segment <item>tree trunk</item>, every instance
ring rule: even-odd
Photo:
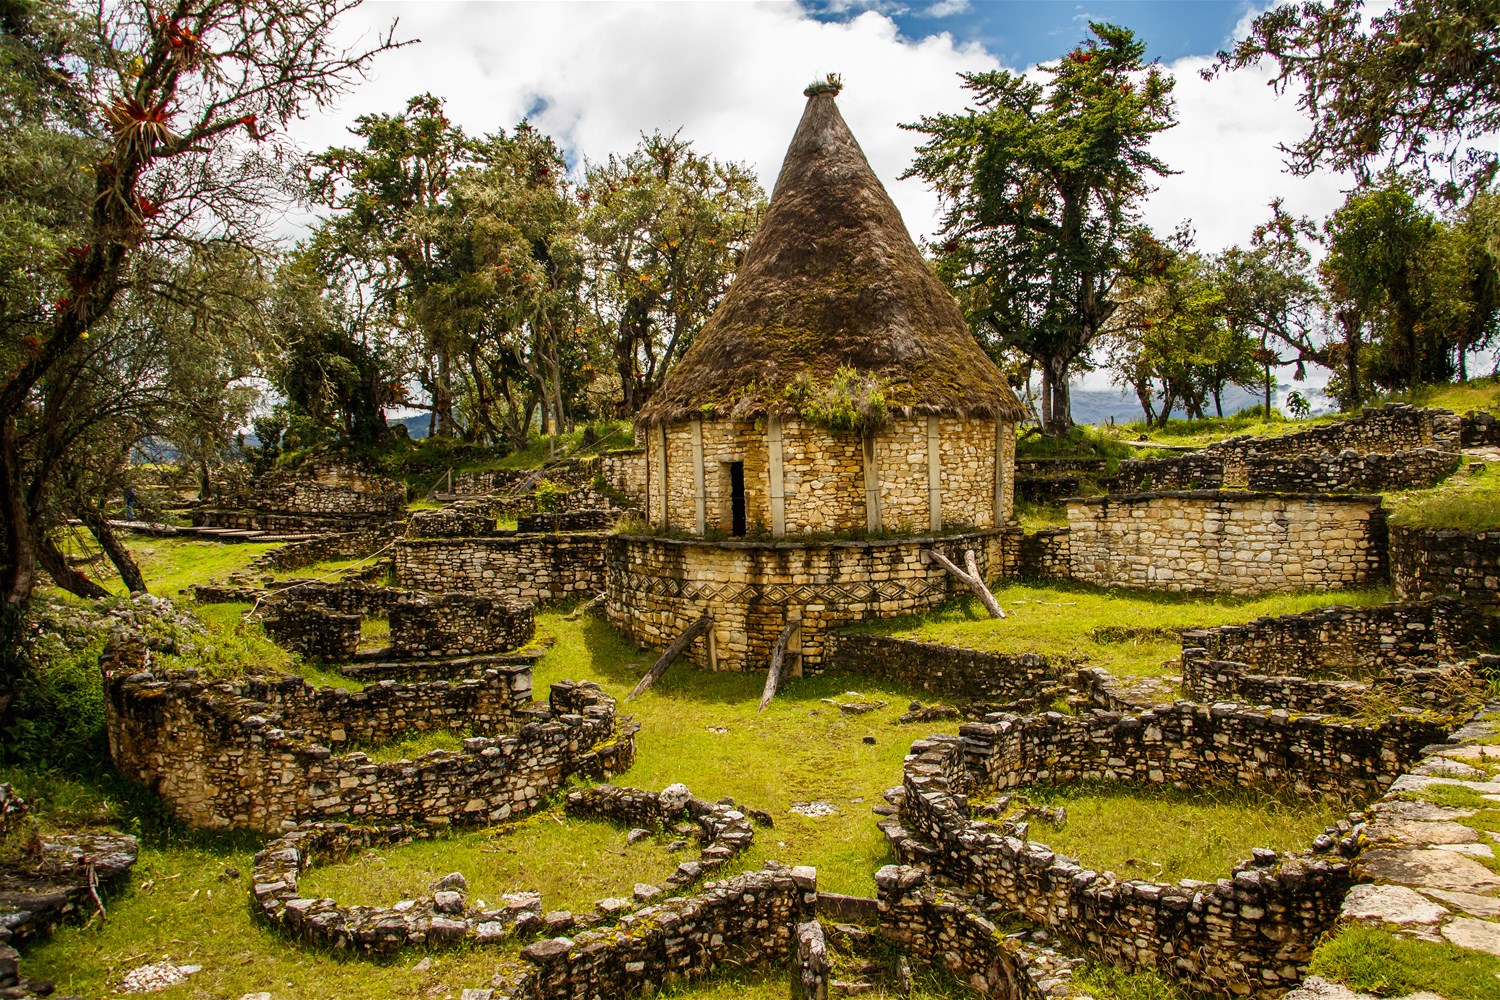
[[[438,350],[438,366],[433,388],[433,405],[436,422],[435,431],[438,437],[449,438],[454,436],[451,358],[448,351],[445,347]]]
[[[1358,354],[1359,356],[1361,317],[1357,311],[1345,309],[1336,314],[1344,332],[1347,388],[1346,392],[1350,409],[1358,407],[1363,400],[1359,377]]]
[[[36,547],[37,560],[57,585],[77,596],[87,599],[97,599],[109,596],[109,592],[67,564],[67,559],[50,539],[44,537],[37,540]]]
[[[1043,379],[1042,424],[1045,434],[1053,437],[1065,435],[1072,426],[1068,378],[1069,360],[1059,356],[1046,358],[1043,367]]]
[[[99,544],[118,572],[122,581],[132,594],[149,592],[138,566],[127,548],[121,543],[106,519],[98,511],[87,511],[80,518]]]
[[[25,488],[20,475],[20,459],[14,419],[0,417],[0,513],[3,517],[3,539],[4,603],[7,611],[18,609],[29,600],[36,579],[36,557],[32,527],[24,495]]]

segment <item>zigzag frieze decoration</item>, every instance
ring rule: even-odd
[[[892,602],[904,599],[921,600],[945,597],[949,592],[945,584],[926,581],[915,587],[888,581],[878,584],[832,584],[817,586],[807,585],[716,583],[690,581],[679,578],[632,573],[627,575],[621,591],[628,595],[731,604],[767,603],[775,604],[854,603]]]

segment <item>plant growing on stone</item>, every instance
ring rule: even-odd
[[[887,406],[887,387],[878,376],[862,373],[843,365],[826,382],[804,372],[787,390],[788,400],[804,419],[827,430],[856,432],[862,435],[873,434],[886,424],[889,416]]]

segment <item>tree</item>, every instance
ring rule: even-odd
[[[403,114],[361,115],[351,133],[363,140],[363,146],[335,147],[313,157],[309,196],[335,213],[320,224],[309,245],[323,273],[331,279],[349,273],[364,286],[370,303],[384,309],[384,322],[413,336],[421,342],[416,377],[430,397],[434,434],[447,437],[455,433],[453,367],[462,350],[450,324],[431,321],[443,312],[427,299],[442,299],[450,277],[435,243],[452,186],[461,169],[476,162],[477,144],[445,117],[442,99],[426,93],[409,99]],[[411,320],[418,313],[426,322]]]
[[[1463,193],[1483,190],[1496,175],[1497,153],[1491,136],[1500,128],[1500,0],[1399,0],[1366,24],[1362,0],[1276,5],[1255,19],[1248,36],[1230,52],[1220,52],[1217,63],[1204,76],[1273,60],[1278,70],[1270,85],[1279,93],[1299,86],[1299,103],[1313,123],[1307,136],[1287,151],[1292,172],[1303,176],[1321,168],[1351,169],[1364,184],[1383,168],[1413,169],[1427,177],[1435,167],[1449,171],[1439,191],[1447,201],[1459,201]]]
[[[1364,396],[1363,379],[1388,389],[1410,389],[1419,384],[1448,381],[1454,375],[1452,329],[1454,261],[1449,260],[1437,217],[1420,207],[1408,186],[1389,174],[1378,187],[1354,191],[1324,225],[1328,253],[1319,267],[1345,339],[1342,393],[1354,405]],[[1373,334],[1372,350],[1361,360],[1362,329],[1368,327]]]
[[[1229,385],[1249,387],[1259,382],[1261,370],[1254,361],[1256,344],[1238,323],[1229,322],[1228,297],[1218,263],[1191,250],[1191,234],[1183,228],[1167,244],[1149,243],[1145,259],[1135,260],[1127,271],[1132,276],[1117,289],[1118,307],[1107,326],[1105,341],[1109,348],[1115,382],[1133,389],[1149,422],[1166,423],[1175,407],[1181,407],[1191,420],[1205,417],[1208,399],[1212,399],[1217,415],[1223,417],[1222,394]]]
[[[1255,228],[1249,248],[1232,247],[1214,258],[1214,280],[1221,293],[1221,311],[1227,325],[1233,331],[1259,337],[1253,360],[1262,367],[1265,414],[1271,411],[1273,383],[1272,367],[1288,363],[1297,364],[1297,379],[1301,379],[1307,362],[1327,363],[1326,350],[1314,344],[1322,302],[1320,292],[1311,270],[1312,257],[1303,240],[1317,237],[1312,222],[1288,215],[1279,199],[1271,203],[1272,220]],[[1297,352],[1286,362],[1271,345],[1273,341]]]
[[[1091,22],[1091,37],[1055,64],[1040,67],[1051,79],[1046,85],[1003,70],[962,75],[978,106],[960,114],[929,115],[909,128],[929,136],[905,176],[919,176],[935,187],[944,206],[943,227],[936,243],[938,271],[958,294],[982,343],[1019,350],[1034,361],[1043,374],[1041,424],[1050,435],[1071,427],[1068,378],[1117,307],[1111,295],[1123,264],[1144,234],[1138,223],[1140,200],[1150,191],[1149,178],[1171,172],[1148,148],[1152,136],[1174,126],[1173,80],[1143,61],[1145,48],[1127,28]]]
[[[353,52],[334,44],[331,32],[351,0],[182,0],[165,7],[143,2],[77,6],[52,0],[6,4],[0,64],[0,109],[9,160],[0,189],[5,272],[0,312],[5,334],[0,356],[0,584],[5,615],[0,625],[0,650],[12,670],[19,613],[35,585],[38,559],[51,563],[62,502],[103,504],[107,485],[87,477],[59,478],[89,441],[109,442],[74,426],[82,392],[135,378],[169,343],[156,323],[144,322],[158,296],[173,291],[175,308],[192,308],[203,292],[183,284],[197,255],[212,248],[262,246],[266,207],[278,201],[291,155],[278,131],[306,107],[332,98],[390,39]],[[124,461],[123,438],[115,441],[115,469]]]
[[[579,197],[584,207],[583,232],[589,243],[588,266],[597,324],[613,340],[613,359],[620,383],[619,413],[633,415],[652,395],[720,301],[765,210],[765,194],[748,168],[699,155],[679,133],[644,137],[632,153],[589,167]]]

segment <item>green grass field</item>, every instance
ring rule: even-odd
[[[1364,606],[1394,599],[1386,587],[1323,593],[1280,594],[1244,599],[1103,589],[1080,584],[1014,584],[997,587],[994,593],[1008,617],[1002,620],[989,619],[973,598],[951,603],[920,618],[894,619],[862,626],[860,630],[987,651],[1011,653],[1033,652],[1102,667],[1119,676],[1149,676],[1175,672],[1175,666],[1164,666],[1181,652],[1177,634],[1181,629],[1247,622],[1259,617],[1298,613],[1337,604]]]

